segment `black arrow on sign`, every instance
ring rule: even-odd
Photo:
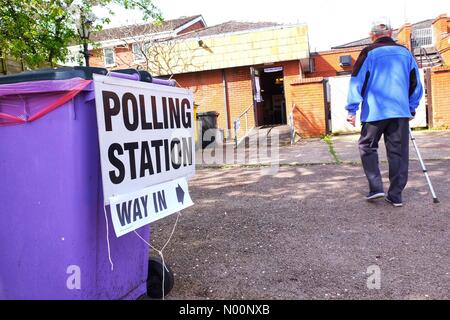
[[[184,197],[185,193],[181,186],[179,184],[178,187],[177,186],[176,191],[178,202],[184,204]]]

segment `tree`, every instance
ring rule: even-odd
[[[125,9],[139,9],[143,14],[144,19],[162,20],[161,13],[151,0],[31,0],[27,1],[19,0],[0,0],[0,58],[12,57],[22,63],[22,69],[31,69],[40,67],[44,65],[53,66],[59,61],[64,61],[68,54],[67,47],[71,44],[83,42],[77,30],[77,25],[82,15],[86,16],[91,15],[95,6],[106,7],[113,3],[119,4]],[[110,17],[105,17],[94,22],[92,26],[93,31],[101,30],[105,24],[110,23]],[[114,13],[109,10],[110,15]]]
[[[12,0],[3,0],[3,2],[0,6],[0,44],[2,57],[4,58],[9,55],[21,61],[23,66],[24,58],[29,55],[37,54],[33,36],[35,32],[36,23],[32,17],[34,13],[33,12],[29,2],[20,3],[22,1]]]
[[[32,66],[38,66],[44,61],[52,67],[58,59],[59,59],[68,55],[67,44],[78,36],[73,29],[66,7],[68,4],[63,1],[38,1],[34,0],[36,7],[38,11],[36,23],[37,25],[37,31],[35,37],[39,50],[40,50],[39,59],[35,59],[34,63],[28,63]]]

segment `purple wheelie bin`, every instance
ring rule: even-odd
[[[0,299],[135,299],[147,293],[146,289],[149,247],[134,233],[116,239],[111,220],[107,209],[110,251],[108,249],[106,221],[103,202],[96,116],[92,77],[92,73],[107,73],[104,69],[71,68],[18,75],[0,79],[0,113]],[[145,240],[150,238],[149,226],[136,230]],[[114,266],[112,271],[108,251]]]

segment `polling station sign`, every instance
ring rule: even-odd
[[[165,183],[192,176],[195,171],[195,159],[194,122],[193,113],[194,109],[193,96],[190,90],[98,75],[94,75],[94,81],[103,188],[105,205],[110,204],[113,221],[121,220],[117,216],[118,212],[111,204],[126,203],[127,198],[131,201],[133,209],[144,204],[138,202],[134,202],[136,193],[154,186],[162,190],[169,190]],[[136,209],[136,221],[131,222],[132,228],[124,226],[128,232],[136,229],[154,218],[145,217],[145,213],[149,214],[151,205],[149,199],[153,197],[151,192],[147,190],[148,195],[147,208]],[[183,187],[180,183],[183,192],[188,193],[187,184]],[[171,193],[164,191],[165,196]],[[127,217],[129,212],[122,213]],[[185,207],[177,205],[181,209]]]

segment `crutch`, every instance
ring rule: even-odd
[[[418,148],[415,137],[413,136],[411,128],[409,130],[411,139],[414,146],[419,160],[421,165],[427,181],[433,198],[433,202],[436,203],[440,203],[440,202],[437,197],[432,184],[431,180],[429,176],[428,171],[423,160],[419,149]]]

